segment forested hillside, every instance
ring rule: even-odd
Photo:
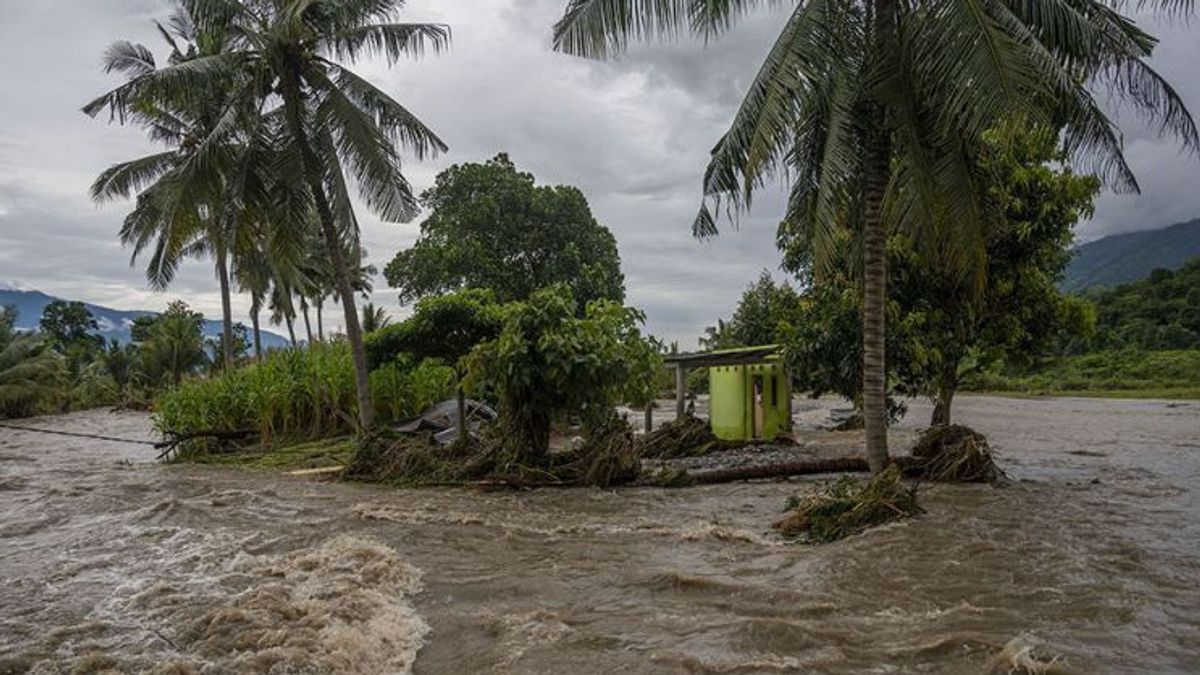
[[[1200,255],[1200,219],[1160,229],[1109,236],[1077,247],[1061,285],[1063,290],[1076,292],[1095,287],[1112,287],[1144,279],[1155,269],[1177,269],[1190,259]]]

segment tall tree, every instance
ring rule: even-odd
[[[149,248],[152,252],[145,271],[152,288],[167,288],[184,258],[208,255],[213,258],[222,301],[225,367],[233,367],[233,337],[231,270],[235,254],[249,245],[242,224],[248,199],[265,199],[262,155],[269,153],[269,147],[247,143],[247,134],[226,115],[229,92],[234,88],[233,73],[179,90],[143,86],[164,70],[186,69],[226,52],[232,34],[224,29],[199,31],[193,7],[180,3],[166,24],[155,24],[170,51],[166,64],[160,67],[149,47],[120,40],[109,47],[104,56],[105,71],[125,73],[128,82],[88,103],[83,110],[92,117],[107,109],[115,121],[136,123],[145,129],[152,140],[167,146],[167,150],[114,165],[98,176],[91,189],[92,198],[100,202],[137,195],[136,207],[125,219],[120,232],[121,242],[133,248],[132,264]]]
[[[1094,161],[1095,170],[1116,187],[1136,190],[1137,184],[1123,157],[1119,134],[1087,86],[1101,85],[1194,151],[1200,144],[1196,128],[1180,97],[1146,62],[1156,41],[1103,0],[936,0],[918,3],[899,0],[798,0],[725,135],[715,146],[703,185],[708,198],[692,229],[698,237],[717,234],[716,212],[723,206],[733,212],[749,207],[754,190],[783,170],[792,182],[788,219],[813,239],[818,272],[834,257],[838,242],[856,237],[862,253],[863,390],[867,456],[874,472],[887,466],[885,341],[886,245],[889,230],[911,232],[920,247],[975,277],[975,291],[983,287],[984,224],[997,217],[980,200],[968,156],[987,130],[1013,115],[1062,125],[1069,155]],[[690,31],[708,38],[721,34],[749,11],[776,3],[772,0],[569,0],[555,31],[555,48],[574,54],[600,58],[625,48],[629,41]],[[1143,4],[1175,10],[1190,8],[1189,0],[1148,0]]]
[[[487,162],[455,165],[440,173],[434,186],[420,196],[430,215],[421,225],[421,235],[413,247],[398,253],[384,271],[390,285],[400,290],[401,302],[408,303],[421,298],[463,288],[490,288],[502,302],[527,299],[534,291],[560,282],[569,285],[581,309],[596,299],[624,300],[624,283],[616,241],[609,230],[596,221],[582,192],[570,186],[537,186],[533,175],[519,171],[507,155],[501,154]]]

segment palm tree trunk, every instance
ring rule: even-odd
[[[301,294],[300,299],[300,305],[305,327],[308,344],[311,346],[314,342],[314,338],[312,328],[310,321],[309,309],[307,301],[305,297]]]
[[[252,303],[250,313],[252,325],[255,354],[256,361],[262,361],[262,350],[260,320],[260,304],[256,301]]]
[[[323,320],[323,307],[324,297],[317,297],[315,300],[316,310],[317,332],[317,337],[319,341],[324,341]]]
[[[373,426],[374,414],[366,356],[349,270],[346,263],[343,247],[323,185],[323,171],[309,143],[302,117],[302,100],[297,76],[293,74],[285,83],[283,99],[289,127],[295,141],[299,147],[304,176],[314,200],[322,230],[333,266],[336,288],[340,296],[345,318],[347,339],[350,345],[355,374],[359,414],[360,433],[369,432]]]
[[[234,366],[233,325],[232,315],[230,283],[227,259],[227,253],[223,245],[217,245],[216,250],[216,262],[221,294],[223,321],[222,334],[224,366],[226,371],[231,371]]]
[[[298,346],[294,326],[294,315],[290,313],[285,316],[285,321],[289,334],[291,345],[294,349]]]
[[[882,202],[889,174],[890,145],[881,108],[877,108],[871,122],[865,149],[864,236],[865,242],[864,259],[863,336],[863,408],[867,458],[871,471],[877,473],[886,468],[889,462],[887,423],[885,344],[886,328],[886,284],[887,276],[886,253],[886,226],[882,218]]]

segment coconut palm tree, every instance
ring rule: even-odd
[[[368,334],[391,325],[391,318],[384,307],[376,306],[373,302],[368,302],[362,306],[362,323],[364,332]]]
[[[818,272],[837,257],[838,242],[859,238],[863,284],[864,402],[867,455],[873,471],[887,466],[885,341],[885,244],[888,228],[908,228],[943,264],[981,275],[982,232],[990,217],[973,182],[971,157],[986,130],[1013,116],[1062,128],[1065,147],[1074,159],[1099,173],[1114,188],[1137,190],[1137,183],[1123,157],[1119,131],[1094,99],[1093,90],[1104,89],[1194,150],[1200,145],[1196,128],[1180,97],[1146,62],[1156,41],[1103,0],[790,0],[569,0],[553,36],[557,50],[598,59],[624,49],[630,41],[688,32],[715,38],[749,12],[773,4],[793,7],[726,133],[715,146],[703,183],[706,199],[692,228],[697,237],[717,235],[717,213],[737,214],[750,207],[753,192],[773,177],[783,175],[792,183],[786,222],[807,231]],[[1147,0],[1143,3],[1179,12],[1190,7],[1190,0]]]
[[[449,45],[449,27],[440,24],[396,22],[403,0],[183,0],[200,32],[225,32],[233,36],[227,50],[160,69],[114,93],[118,97],[136,96],[143,91],[178,97],[192,90],[233,83],[223,100],[227,106],[221,119],[244,126],[257,117],[279,121],[274,147],[281,153],[279,185],[289,191],[283,202],[294,208],[315,209],[334,269],[337,293],[342,303],[355,370],[361,428],[370,429],[373,417],[369,377],[348,262],[340,243],[344,236],[357,241],[357,229],[343,171],[348,168],[366,205],[388,221],[406,221],[416,216],[419,208],[411,187],[401,172],[400,148],[410,150],[418,159],[447,149],[444,143],[406,108],[341,63],[380,53],[392,64],[402,57],[440,51]]]
[[[171,283],[181,262],[189,257],[212,257],[222,297],[225,366],[233,367],[232,336],[231,268],[238,251],[249,245],[241,225],[248,198],[257,190],[262,199],[262,181],[267,162],[255,162],[252,149],[264,156],[270,148],[260,143],[256,149],[225,115],[227,91],[234,86],[229,79],[209,81],[205,86],[180,93],[130,86],[151,80],[161,69],[147,46],[121,41],[110,46],[104,55],[105,72],[122,72],[129,78],[124,85],[88,103],[83,110],[92,117],[107,109],[114,120],[131,121],[145,128],[152,140],[169,146],[165,151],[114,165],[99,176],[90,190],[94,200],[101,202],[138,195],[135,208],[125,219],[120,234],[122,243],[133,247],[132,265],[147,248],[153,250],[145,272],[153,288],[164,289]],[[229,45],[230,33],[222,31],[199,32],[188,10],[180,4],[166,24],[156,24],[170,51],[165,68],[186,67],[189,63],[222,53]]]

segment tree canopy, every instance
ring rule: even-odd
[[[1109,289],[1096,289],[1083,296],[1095,304],[1097,321],[1094,338],[1070,345],[1068,350],[1075,353],[1097,349],[1135,348],[1145,350],[1200,349],[1200,258],[1195,258],[1177,270],[1156,269],[1144,280]]]
[[[763,270],[759,278],[745,290],[730,321],[719,320],[716,326],[709,327],[699,341],[706,349],[720,349],[736,347],[775,344],[783,339],[787,322],[793,320],[801,301],[801,295],[786,281],[777,284],[768,270]]]
[[[546,457],[552,420],[563,415],[579,415],[588,424],[600,424],[611,413],[614,404],[643,396],[643,388],[650,386],[661,367],[657,345],[641,335],[642,314],[608,299],[590,302],[582,314],[568,287],[559,284],[535,292],[527,301],[511,303],[505,307],[503,327],[498,337],[475,348],[469,358],[469,380],[473,387],[486,387],[498,395],[501,418],[501,446],[507,448],[505,460],[535,466]]]
[[[986,251],[982,290],[974,287],[979,277],[931,262],[907,233],[894,233],[888,243],[890,297],[887,357],[892,366],[892,384],[896,393],[929,396],[939,405],[934,422],[948,423],[951,402],[961,379],[967,372],[998,361],[1021,362],[1052,349],[1064,332],[1084,335],[1091,325],[1090,307],[1057,290],[1069,258],[1074,225],[1089,214],[1100,183],[1093,176],[1075,174],[1050,130],[1013,128],[990,133],[987,147],[976,160],[976,176],[986,190],[984,199],[1005,216],[985,232]],[[849,352],[859,350],[860,336],[854,316],[858,288],[847,274],[819,277],[805,294],[786,341],[789,360],[801,386],[818,393],[831,390],[856,399],[859,379]],[[807,240],[780,236],[789,260],[802,261]]]
[[[581,309],[594,299],[624,300],[624,283],[616,241],[609,230],[596,221],[582,192],[571,186],[538,186],[531,174],[519,171],[507,155],[501,154],[487,162],[454,165],[437,176],[436,184],[421,195],[422,203],[431,213],[421,225],[421,235],[413,247],[398,253],[384,271],[389,284],[399,290],[401,301],[407,303],[432,295],[467,287],[492,289],[501,303],[527,299],[537,290],[558,283],[567,284]]]

